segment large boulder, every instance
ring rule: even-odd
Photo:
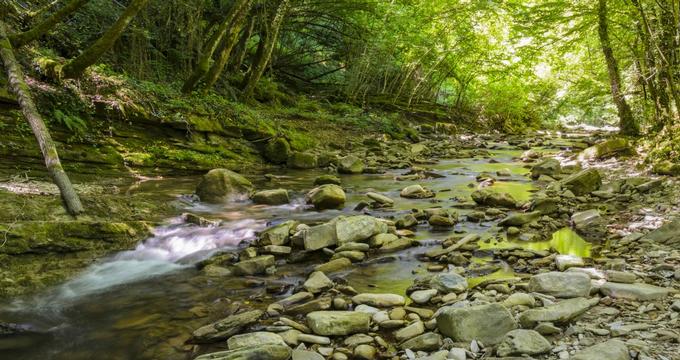
[[[325,223],[302,230],[301,231],[301,236],[303,241],[304,249],[312,251],[317,250],[337,244],[337,240],[336,227],[335,223]]]
[[[355,311],[315,311],[306,315],[307,324],[314,333],[318,335],[329,336],[341,336],[368,332],[370,323],[371,315],[367,313]]]
[[[259,236],[258,244],[262,246],[273,245],[283,245],[287,244],[290,240],[290,236],[291,230],[297,226],[298,222],[293,220],[289,220],[279,224],[271,227],[263,231]]]
[[[578,352],[571,357],[570,360],[629,360],[630,358],[627,346],[621,341],[613,339],[590,347]]]
[[[318,163],[317,156],[314,154],[303,152],[294,152],[289,155],[287,162],[287,166],[294,169],[312,169],[317,167]]]
[[[473,340],[477,340],[482,342],[487,345],[494,345],[498,343],[502,340],[506,333],[517,328],[517,324],[511,313],[503,306],[496,303],[474,306],[459,308],[449,307],[442,310],[436,319],[437,327],[441,333],[451,338],[455,341],[464,342],[469,342]]]
[[[560,324],[567,323],[576,317],[584,313],[591,307],[595,305],[599,302],[599,298],[585,299],[587,298],[573,298],[558,302],[558,303],[540,308],[526,310],[520,314],[518,319],[521,325],[526,328],[535,326],[537,323],[546,322],[552,322]]]
[[[277,164],[282,164],[286,163],[290,156],[291,148],[288,142],[285,138],[281,137],[277,137],[277,138],[270,140],[265,146],[263,154],[266,160],[272,163]]]
[[[675,163],[668,161],[663,161],[654,165],[652,171],[656,174],[661,175],[676,176],[680,176],[680,163]]]
[[[253,184],[244,177],[230,170],[220,168],[211,170],[203,176],[196,189],[196,193],[202,201],[210,203],[220,203],[232,200],[236,198],[240,198],[247,197],[253,189]]]
[[[552,158],[547,158],[532,167],[531,172],[531,177],[535,179],[539,178],[542,175],[553,177],[561,173],[561,166],[560,162],[556,159]]]
[[[548,352],[552,349],[551,343],[540,334],[534,330],[516,329],[507,333],[497,348],[498,355],[502,357],[510,356],[529,355],[536,355]]]
[[[338,167],[337,169],[339,173],[350,174],[359,174],[363,172],[365,167],[363,161],[358,158],[357,156],[353,155],[349,155],[338,160]]]
[[[253,202],[257,204],[274,205],[279,205],[286,204],[290,202],[288,191],[285,189],[274,189],[272,190],[267,190],[259,191],[253,194],[252,198]]]
[[[532,292],[536,292],[562,298],[586,297],[589,295],[591,286],[590,278],[587,274],[576,272],[549,272],[532,276],[529,282],[528,289]]]
[[[599,189],[602,184],[602,180],[601,175],[597,169],[590,168],[573,174],[562,181],[562,185],[576,195],[579,196],[587,194]]]
[[[631,153],[633,150],[627,140],[623,138],[614,138],[599,143],[583,150],[579,155],[579,160],[588,160],[601,159],[614,156],[623,153]]]
[[[307,203],[313,205],[318,210],[342,208],[346,200],[346,196],[344,191],[340,186],[332,184],[326,184],[315,188],[308,192],[305,198]]]
[[[474,202],[480,205],[494,207],[517,208],[517,201],[513,198],[511,194],[502,192],[496,192],[487,188],[483,189],[472,192],[471,196]]]
[[[653,231],[647,234],[643,238],[643,240],[650,241],[662,244],[670,245],[674,245],[676,246],[680,245],[680,219],[679,219],[672,222],[668,223]]]
[[[201,355],[195,358],[195,360],[286,360],[290,358],[291,354],[291,350],[287,345],[273,344],[263,344],[258,346],[240,348],[235,350],[223,351]]]
[[[364,241],[375,235],[388,232],[388,227],[386,223],[371,216],[363,215],[358,215],[356,216],[352,216],[339,218],[336,222],[336,228],[337,240],[340,245],[348,242],[359,242]]]

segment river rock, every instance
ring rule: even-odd
[[[408,349],[414,351],[434,351],[439,349],[442,344],[442,340],[441,335],[432,332],[428,332],[405,341],[399,347],[403,349]]]
[[[471,196],[474,202],[480,205],[494,207],[516,208],[517,202],[509,193],[501,192],[496,192],[487,188],[485,189],[477,190],[472,193]]]
[[[308,278],[303,285],[304,288],[311,293],[319,293],[329,289],[333,287],[333,281],[328,278],[323,272],[319,271],[315,271],[310,274]]]
[[[229,316],[223,319],[195,330],[192,334],[191,343],[208,343],[220,341],[236,334],[241,331],[242,328],[257,321],[263,314],[263,312],[259,310],[254,310]]]
[[[255,347],[250,347],[233,350],[223,351],[201,355],[195,358],[195,360],[286,360],[290,358],[291,354],[291,350],[288,346],[284,345],[269,344]]]
[[[248,275],[263,274],[267,268],[275,265],[275,257],[272,255],[261,255],[248,260],[241,261],[233,265],[236,274],[244,275]]]
[[[306,194],[305,199],[308,204],[312,204],[318,210],[342,208],[346,200],[346,196],[344,191],[340,186],[332,184],[326,184],[315,188]]]
[[[220,203],[229,201],[239,197],[247,196],[253,189],[252,183],[244,177],[234,172],[227,169],[213,169],[203,176],[196,189],[196,193],[203,202],[214,203]]]
[[[436,319],[437,327],[441,333],[451,338],[455,341],[468,342],[475,340],[480,341],[488,345],[498,344],[506,333],[517,328],[517,324],[511,313],[503,306],[496,303],[486,305],[480,305],[460,308],[448,307],[440,309],[440,313]]]
[[[364,333],[369,331],[370,320],[371,316],[367,313],[355,311],[316,311],[309,313],[306,317],[307,323],[311,330],[316,334],[326,336],[340,336],[349,335],[357,333]]]
[[[281,137],[276,137],[268,142],[265,146],[263,154],[266,160],[274,164],[282,164],[286,163],[289,157],[291,152],[291,148],[289,142],[285,138]]]
[[[401,197],[408,198],[418,199],[431,198],[435,196],[435,195],[431,190],[427,189],[420,185],[416,184],[415,185],[411,185],[401,190],[400,195]]]
[[[369,192],[365,195],[377,203],[382,206],[393,206],[394,204],[394,200],[384,195],[377,193],[373,192]]]
[[[423,321],[415,321],[407,326],[395,332],[395,339],[400,342],[407,340],[419,335],[423,334],[425,331],[425,327]]]
[[[292,220],[287,221],[269,228],[262,232],[259,236],[258,244],[262,246],[271,245],[286,245],[290,240],[290,236],[291,230],[295,228],[298,223]]]
[[[384,253],[394,252],[397,251],[409,248],[414,245],[415,241],[404,237],[400,237],[402,238],[397,238],[384,244],[379,248],[379,252]]]
[[[374,346],[366,344],[362,344],[357,346],[354,350],[354,359],[361,360],[372,360],[378,358],[376,357],[377,353],[377,349]]]
[[[508,332],[498,346],[497,351],[498,355],[503,357],[508,356],[517,356],[525,354],[530,355],[536,355],[548,352],[552,349],[550,342],[537,332],[533,330],[516,329]]]
[[[554,296],[560,298],[564,298],[587,297],[590,292],[591,285],[589,276],[583,273],[575,272],[549,272],[531,276],[528,287],[529,291],[541,293]]]
[[[325,360],[324,356],[316,352],[308,350],[298,349],[294,349],[292,353],[292,360]]]
[[[563,300],[555,304],[540,308],[530,309],[525,311],[520,314],[518,319],[524,328],[532,327],[541,322],[554,322],[559,324],[566,323],[580,315],[599,302],[599,298],[585,299],[587,298],[573,298],[571,299]]]
[[[337,244],[336,223],[326,223],[301,230],[301,236],[305,250],[309,250],[312,251],[335,245]]]
[[[343,270],[352,266],[351,260],[346,258],[340,258],[338,259],[334,259],[322,264],[318,265],[313,269],[316,271],[321,271],[325,273],[331,273]]]
[[[317,177],[314,182],[314,185],[318,186],[328,184],[341,185],[341,181],[340,178],[334,175],[326,174],[327,175],[322,175]]]
[[[601,175],[597,169],[592,168],[590,169],[586,169],[571,175],[562,181],[562,186],[571,191],[574,195],[579,196],[584,195],[599,189],[602,183]]]
[[[642,283],[620,283],[608,282],[600,287],[600,292],[605,295],[614,298],[618,298],[641,301],[645,301],[661,299],[665,297],[670,293],[670,289]]]
[[[290,202],[288,191],[285,189],[275,189],[273,190],[267,190],[259,191],[253,194],[252,199],[254,203],[258,204],[275,205],[279,205],[286,204]]]
[[[282,337],[276,333],[260,331],[261,332],[255,332],[243,334],[234,335],[228,339],[227,343],[229,350],[233,350],[246,347],[254,347],[258,346],[271,344],[286,345]]]
[[[287,166],[293,169],[312,169],[318,167],[318,160],[316,155],[310,153],[302,152],[294,152],[290,154],[287,160]]]
[[[415,291],[408,296],[412,299],[414,303],[419,304],[424,304],[428,302],[433,297],[437,295],[438,291],[437,289],[429,289],[425,290],[419,290]]]
[[[386,223],[371,216],[363,215],[359,215],[355,216],[343,217],[337,220],[336,225],[337,240],[340,245],[349,242],[356,242],[366,240],[375,235],[382,233],[387,233],[388,228]]]
[[[333,255],[331,259],[332,260],[334,260],[340,258],[346,258],[353,262],[360,262],[364,260],[366,256],[367,255],[363,252],[359,251],[336,251]]]
[[[642,240],[645,241],[650,241],[662,244],[671,245],[680,245],[680,219],[670,222],[651,232],[645,235]]]
[[[453,292],[454,293],[460,293],[466,291],[468,286],[467,280],[462,276],[456,273],[452,272],[443,272],[434,275],[429,282],[430,287],[444,294]]]
[[[575,354],[570,360],[629,360],[630,358],[627,346],[622,342],[618,340],[608,340],[608,341],[592,346]]]
[[[599,143],[583,150],[578,156],[579,160],[590,160],[601,159],[614,156],[621,153],[628,153],[632,152],[629,142],[623,138],[614,138]]]
[[[656,174],[661,175],[676,176],[680,176],[680,163],[674,163],[670,161],[661,161],[653,166],[653,170],[652,171]]]
[[[415,227],[418,223],[418,221],[413,214],[406,214],[397,219],[395,226],[399,229],[403,229]]]
[[[364,165],[363,161],[356,156],[352,155],[348,155],[350,156],[343,157],[338,160],[338,167],[337,169],[339,173],[350,174],[361,174],[364,170]]]
[[[531,177],[534,179],[538,179],[542,175],[553,177],[561,173],[561,165],[559,161],[553,158],[546,158],[539,163],[533,166],[531,170]]]
[[[541,213],[537,211],[533,211],[526,213],[513,213],[509,215],[499,222],[499,225],[508,227],[511,226],[521,226],[532,222],[537,220],[541,217]]]
[[[444,228],[452,227],[457,223],[457,217],[452,214],[433,214],[428,220],[429,224],[434,227],[446,227]]]
[[[403,306],[405,303],[405,299],[403,296],[395,294],[383,294],[363,293],[357,295],[352,298],[353,303],[358,305],[363,304],[376,307],[386,307]]]

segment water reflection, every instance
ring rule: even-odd
[[[489,242],[483,241],[479,242],[480,249],[513,249],[517,248],[526,250],[541,251],[553,250],[564,255],[572,255],[585,258],[591,257],[592,244],[586,241],[574,231],[570,228],[564,228],[552,234],[552,240],[536,242],[524,242],[512,239],[508,239],[501,241],[493,241]]]

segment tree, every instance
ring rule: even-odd
[[[123,13],[117,20],[97,41],[75,58],[66,63],[61,69],[61,75],[65,78],[80,78],[86,69],[97,62],[102,55],[112,48],[114,44],[118,39],[138,12],[146,6],[148,0],[132,0]]]
[[[607,0],[598,0],[598,33],[601,47],[605,60],[609,77],[612,97],[618,111],[620,132],[624,135],[635,136],[639,136],[639,128],[633,116],[632,110],[626,101],[621,88],[621,78],[617,62],[612,49],[608,33],[607,14]]]
[[[20,47],[43,36],[52,29],[60,22],[64,20],[68,16],[76,11],[86,4],[90,0],[72,0],[55,12],[46,19],[25,32],[9,35],[9,38],[13,47]]]
[[[16,95],[23,114],[30,125],[38,143],[46,165],[48,173],[59,189],[63,200],[69,213],[73,215],[77,215],[83,212],[83,207],[78,196],[61,164],[56,147],[44,122],[32,98],[28,86],[24,80],[24,76],[20,66],[15,57],[13,51],[10,41],[7,35],[7,26],[0,19],[0,55],[7,73],[11,90]]]

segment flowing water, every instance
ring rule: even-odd
[[[256,183],[257,188],[285,188],[292,191],[294,201],[284,206],[263,206],[244,201],[236,201],[220,206],[200,204],[187,207],[186,211],[221,221],[220,225],[202,227],[185,223],[179,216],[156,228],[154,236],[139,244],[135,249],[119,253],[99,261],[70,281],[37,295],[0,304],[0,322],[19,324],[28,331],[22,336],[0,337],[0,359],[186,359],[188,355],[180,351],[192,330],[222,317],[227,307],[235,300],[247,303],[251,307],[264,307],[274,299],[288,294],[292,287],[300,283],[314,263],[280,264],[276,275],[249,277],[210,276],[196,269],[196,264],[217,251],[237,250],[269,225],[290,219],[311,223],[322,222],[343,214],[357,214],[353,209],[358,202],[367,200],[363,194],[368,191],[378,191],[396,200],[394,209],[373,211],[374,216],[392,217],[415,209],[469,202],[469,195],[478,185],[474,178],[480,173],[508,169],[512,175],[493,184],[490,189],[511,193],[518,200],[527,200],[536,188],[525,175],[529,171],[517,160],[522,150],[498,148],[488,157],[444,160],[431,167],[443,177],[416,181],[396,181],[394,177],[404,174],[403,170],[390,171],[384,174],[341,176],[349,198],[344,209],[319,212],[308,209],[303,202],[303,195],[321,172],[282,170],[271,180]],[[359,291],[404,293],[416,277],[426,274],[426,263],[416,260],[417,256],[451,235],[451,231],[437,232],[422,224],[415,233],[422,246],[370,260],[334,277],[343,278]],[[485,234],[496,222],[471,223],[462,222],[455,226],[455,232],[476,232],[482,234],[481,249],[517,247],[534,250],[554,249],[561,253],[585,256],[590,254],[590,245],[568,229],[556,233],[551,240],[534,243],[489,240]],[[191,193],[198,179],[191,177],[147,182],[128,190],[156,193],[171,199],[181,194]],[[436,192],[436,199],[418,200],[399,198],[399,190],[414,183],[423,184]],[[495,267],[477,280],[471,279],[473,285],[486,279],[513,276],[511,269]],[[470,211],[467,205],[457,209],[462,215]],[[485,264],[488,259],[480,258],[477,263]]]

